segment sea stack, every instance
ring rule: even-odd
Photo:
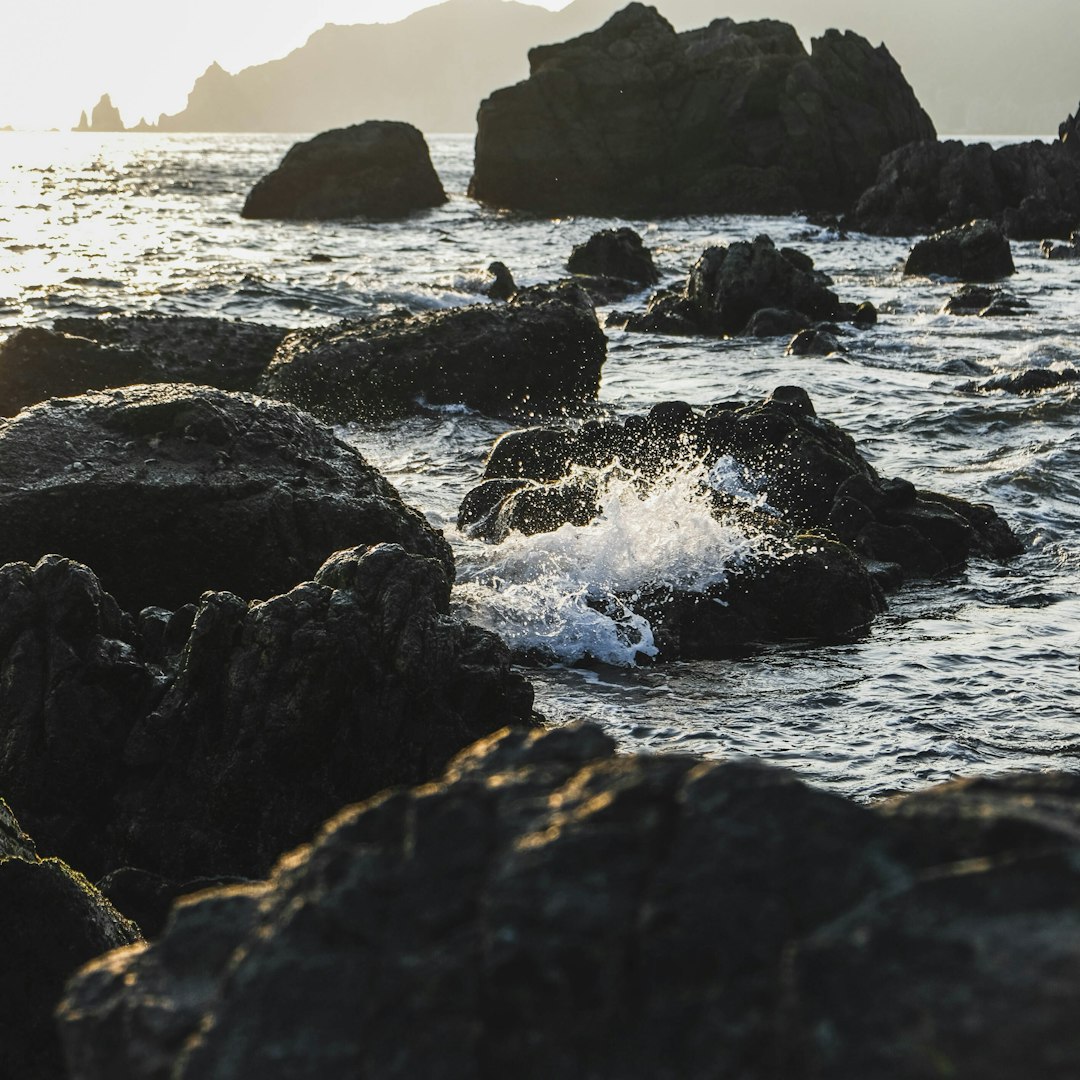
[[[719,18],[706,27],[680,34],[653,8],[632,2],[598,29],[561,44],[530,50],[530,79],[492,94],[480,105],[471,195],[489,205],[559,214],[638,215],[700,213],[769,213],[845,209],[873,178],[883,155],[911,141],[936,137],[933,126],[889,52],[852,33],[829,30],[806,50],[793,26],[770,19],[741,23]]]

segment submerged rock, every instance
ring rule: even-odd
[[[1080,371],[1074,368],[1055,369],[1049,368],[1034,368],[1018,372],[1002,373],[980,382],[973,381],[963,384],[959,389],[969,392],[973,391],[986,392],[1001,391],[1014,394],[1028,394],[1035,393],[1080,381]]]
[[[801,356],[826,356],[846,352],[833,332],[822,329],[804,329],[792,338],[785,351],[786,355]]]
[[[904,275],[938,275],[974,282],[993,281],[1014,274],[1015,270],[1009,242],[998,225],[990,221],[978,220],[934,235],[916,243],[909,255],[904,268]]]
[[[497,544],[514,531],[526,534],[552,531],[567,523],[583,528],[600,514],[610,477],[630,476],[641,493],[671,481],[672,470],[701,469],[700,494],[716,519],[743,533],[748,551],[725,571],[723,580],[701,590],[643,581],[629,602],[654,628],[661,657],[729,655],[754,640],[802,637],[833,641],[860,632],[880,608],[874,581],[895,585],[905,576],[932,576],[960,566],[971,556],[1006,558],[1021,550],[1015,536],[990,507],[916,489],[907,481],[882,479],[837,426],[818,417],[806,392],[796,387],[781,387],[760,404],[720,403],[701,414],[679,401],[656,406],[648,416],[585,424],[580,430],[538,428],[506,434],[493,445],[481,485],[466,496],[459,513],[459,527]],[[727,480],[710,481],[711,474],[742,477],[736,491]]]
[[[249,194],[240,215],[245,218],[328,219],[362,216],[392,218],[445,203],[446,195],[432,165],[422,133],[411,125],[397,121],[370,121],[322,133],[305,142],[294,144],[277,169],[261,179]]]
[[[890,54],[854,34],[831,30],[813,41],[809,55],[792,26],[771,20],[741,23],[719,18],[706,27],[678,35],[656,9],[632,2],[597,30],[560,44],[531,49],[529,80],[495,92],[480,105],[472,196],[491,205],[551,213],[637,216],[692,213],[780,213],[809,209],[844,209],[872,180],[882,155],[913,140],[934,138],[934,128]]]
[[[20,328],[0,345],[0,415],[13,415],[26,406],[54,397],[72,396],[94,390],[156,382],[189,383],[239,391],[252,390],[286,333],[285,329],[240,321],[197,317],[125,316],[106,319],[66,318],[57,320],[52,329],[33,327]]]
[[[110,950],[132,945],[139,940],[138,928],[122,917],[84,877],[56,858],[41,859],[4,801],[0,798],[0,924],[4,929],[4,962],[0,970],[0,1076],[17,1080],[65,1080],[66,1075],[53,1015],[67,979],[84,963]]]
[[[587,728],[495,735],[458,757],[438,784],[392,793],[340,813],[309,844],[284,859],[264,885],[206,893],[179,903],[163,940],[96,960],[73,979],[59,1014],[71,1080],[196,1080],[361,1075],[476,1075],[478,1060],[492,1076],[626,1079],[710,1075],[803,1080],[826,1075],[920,1078],[941,1072],[1012,1080],[1035,1061],[1040,1075],[1064,1077],[1080,1066],[1074,1011],[1079,1003],[1076,777],[1026,777],[1023,791],[948,787],[874,809],[815,791],[781,770],[746,762],[717,763],[676,755],[616,755],[610,738]],[[912,846],[920,830],[932,843]]]
[[[976,219],[992,219],[1013,240],[1037,240],[1049,236],[1066,239],[1080,221],[1080,139],[1075,118],[1071,116],[1059,127],[1059,139],[1051,144],[1035,141],[1003,146],[995,150],[988,143],[968,144],[957,141],[919,141],[895,150],[883,159],[876,181],[861,194],[845,225],[866,232],[888,235],[906,235],[937,232]]]
[[[566,283],[553,287],[536,286],[516,291],[506,304],[483,304],[416,315],[395,313],[380,318],[296,331],[285,339],[259,385],[260,393],[295,403],[330,420],[389,419],[428,405],[458,404],[499,416],[534,412],[551,414],[584,406],[596,399],[607,343],[587,294],[576,285]]]
[[[969,284],[964,286],[948,300],[942,309],[943,313],[962,316],[977,315],[983,317],[1014,317],[1030,312],[1032,307],[1029,301],[1006,292],[997,287],[974,284]]]
[[[335,438],[332,431],[292,407],[245,395],[183,385],[135,386],[42,403],[0,423],[0,562],[33,562],[54,551],[90,565],[125,609],[135,611],[154,604],[174,608],[197,600],[206,589],[228,589],[250,598],[267,598],[311,577],[331,552],[360,543],[394,542],[438,561],[452,575],[450,547],[356,451]]]
[[[509,669],[509,654],[498,638],[449,615],[450,583],[442,563],[385,544],[337,552],[307,581],[263,603],[249,603],[230,593],[206,593],[196,608],[167,616],[172,646],[161,650],[141,635],[88,569],[52,555],[34,567],[9,563],[0,572],[0,786],[44,850],[58,853],[96,878],[128,866],[181,883],[204,876],[264,874],[274,859],[342,805],[396,784],[418,782],[436,774],[456,751],[500,725],[531,723],[531,688]],[[152,911],[154,897],[139,889]],[[169,899],[168,881],[158,894]]]
[[[707,248],[694,264],[682,291],[662,290],[651,298],[644,313],[612,313],[607,324],[641,332],[725,335],[745,333],[756,337],[795,332],[821,319],[854,318],[860,308],[843,304],[829,286],[833,283],[827,275],[814,269],[812,258],[792,248],[777,249],[770,237],[761,234],[752,242],[743,241]]]

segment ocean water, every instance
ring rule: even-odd
[[[626,477],[609,477],[603,517],[593,526],[489,546],[459,535],[454,525],[459,499],[478,481],[490,442],[511,425],[458,408],[377,428],[350,425],[340,429],[453,543],[458,559],[457,607],[522,648],[543,647],[563,662],[526,671],[537,689],[537,707],[554,723],[590,718],[608,728],[625,748],[763,757],[841,793],[864,799],[976,772],[1080,767],[1080,539],[1080,384],[1028,397],[962,392],[966,380],[1029,367],[1080,366],[1080,265],[1042,260],[1036,243],[1013,243],[1018,272],[1006,287],[1032,304],[1031,312],[1009,319],[958,318],[939,313],[955,283],[902,279],[908,241],[840,235],[797,218],[690,217],[629,223],[641,233],[669,283],[679,280],[705,246],[768,233],[778,243],[800,247],[834,278],[842,299],[874,301],[881,315],[877,328],[845,337],[843,358],[785,358],[783,339],[713,341],[610,331],[599,412],[620,417],[677,397],[701,408],[719,400],[754,399],[785,383],[805,386],[821,415],[843,426],[882,473],[997,507],[1022,538],[1026,553],[1006,565],[975,561],[963,573],[901,589],[864,640],[826,648],[791,642],[723,662],[653,663],[651,627],[617,598],[649,581],[708,584],[732,570],[761,540],[712,519],[699,503],[702,482],[760,501],[761,479],[722,469],[705,476],[689,461],[643,501]],[[295,327],[404,307],[419,310],[480,302],[486,264],[500,258],[523,285],[559,278],[572,245],[614,222],[589,218],[553,219],[485,210],[465,198],[473,144],[466,136],[431,136],[432,157],[451,198],[446,206],[397,223],[242,222],[238,214],[247,190],[295,141],[287,136],[1,134],[0,139],[0,332],[65,316],[148,312],[229,316]]]

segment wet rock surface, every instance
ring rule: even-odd
[[[702,466],[708,473],[722,463],[736,468],[752,496],[737,497],[704,481],[713,515],[755,535],[772,537],[777,545],[729,574],[727,583],[702,593],[661,592],[654,599],[647,589],[634,601],[660,629],[661,657],[729,655],[753,640],[803,637],[834,641],[863,629],[881,607],[874,581],[895,585],[904,577],[933,576],[961,566],[971,557],[1008,558],[1022,550],[1014,534],[990,507],[916,489],[907,480],[882,478],[839,427],[817,416],[809,396],[799,387],[781,387],[761,403],[721,402],[701,414],[682,402],[661,403],[646,417],[587,423],[577,431],[539,427],[506,434],[493,445],[481,484],[466,496],[459,513],[459,527],[491,542],[501,542],[512,530],[527,534],[552,531],[567,523],[584,527],[600,513],[605,472],[615,463],[643,489],[665,481],[665,471],[677,466]]]
[[[123,918],[85,878],[55,858],[41,859],[4,801],[0,798],[0,919],[4,928],[4,961],[0,974],[0,1074],[8,1080],[62,1080],[66,1076],[53,1016],[66,980],[83,964],[107,951],[134,944],[140,939],[137,927]]]
[[[368,121],[361,124],[322,133],[305,142],[294,144],[277,169],[261,179],[248,195],[241,214],[246,218],[306,219],[329,219],[362,216],[392,218],[445,203],[446,195],[432,165],[422,133],[411,125],[396,121]]]
[[[969,284],[964,286],[948,300],[942,309],[943,313],[962,316],[1001,317],[1016,317],[1030,312],[1033,308],[1029,301],[1005,291],[999,287],[974,284]]]
[[[392,793],[342,812],[309,844],[283,860],[265,885],[211,892],[180,903],[161,942],[104,957],[73,979],[59,1013],[71,1080],[371,1075],[634,1077],[725,1075],[753,1078],[841,1076],[927,1077],[947,1066],[952,1075],[1014,1078],[1035,1062],[1041,1075],[1064,1078],[1080,1064],[1074,1014],[1080,992],[1075,960],[1080,919],[1076,883],[1080,820],[1075,777],[1057,774],[948,786],[872,808],[810,789],[785,771],[748,763],[703,762],[683,756],[616,756],[610,738],[588,728],[494,735],[461,755],[438,784]]]
[[[574,247],[567,263],[567,268],[574,274],[613,278],[643,285],[656,283],[659,278],[651,253],[645,246],[640,235],[630,228],[623,228],[603,230],[594,234],[585,242]]]
[[[790,335],[820,320],[866,317],[865,305],[844,304],[831,289],[832,281],[827,275],[814,269],[813,259],[794,248],[777,248],[769,236],[761,235],[752,242],[742,241],[706,249],[692,267],[683,290],[661,289],[650,300],[644,312],[611,313],[606,324],[634,331],[680,334],[775,336]]]
[[[153,605],[175,608],[196,601],[206,589],[228,589],[251,599],[271,597],[310,577],[333,551],[364,543],[393,542],[438,561],[452,574],[450,547],[357,452],[336,439],[330,430],[290,406],[243,395],[183,385],[136,386],[43,403],[0,423],[0,562],[33,562],[53,551],[90,565],[127,611]]]
[[[972,381],[962,384],[960,390],[968,392],[988,392],[1001,391],[1014,394],[1031,394],[1053,389],[1080,381],[1080,370],[1073,368],[1033,368],[1017,372],[1005,372],[981,381]]]
[[[0,344],[0,414],[13,415],[22,408],[54,397],[72,396],[93,390],[155,382],[184,382],[242,391],[252,389],[286,333],[285,329],[234,320],[194,317],[131,316],[99,319],[69,317],[57,320],[52,328],[22,327]]]
[[[633,2],[595,31],[563,43],[530,50],[530,79],[490,95],[479,110],[475,170],[469,193],[486,204],[545,212],[635,216],[700,212],[782,213],[804,209],[844,209],[874,178],[881,156],[907,142],[935,137],[933,127],[890,54],[854,34],[831,30],[813,41],[809,55],[792,26],[771,20],[742,23],[720,18],[703,28],[678,35],[655,9]]]
[[[146,641],[86,567],[52,556],[37,565],[9,564],[0,570],[0,785],[43,851],[59,854],[95,878],[129,867],[168,879],[163,883],[113,876],[111,893],[142,896],[151,913],[171,898],[169,882],[188,882],[204,876],[264,874],[274,859],[342,805],[397,783],[414,783],[436,774],[457,750],[505,723],[531,723],[531,688],[509,669],[509,653],[496,637],[450,616],[448,575],[440,562],[385,544],[336,552],[311,580],[265,602],[251,604],[230,593],[207,593],[195,609],[160,615],[167,623],[162,646]]]
[[[360,418],[389,419],[431,405],[463,403],[479,411],[499,415],[534,412],[552,414],[568,408],[578,409],[596,399],[607,342],[597,322],[591,298],[574,283],[517,290],[505,304],[486,304],[416,315],[394,314],[368,321],[297,331],[286,338],[259,385],[260,391],[336,421]]]
[[[936,234],[916,243],[909,255],[904,268],[904,275],[937,275],[975,282],[995,281],[1016,273],[1008,239],[994,222],[978,220]]]
[[[846,222],[849,227],[881,235],[907,235],[938,232],[975,219],[990,219],[1000,225],[1008,237],[1017,240],[1039,240],[1046,237],[1067,238],[1080,221],[1080,139],[1076,118],[1070,116],[1059,127],[1059,140],[1049,143],[1034,141],[993,148],[987,143],[969,144],[954,140],[914,142],[891,152],[882,162],[876,181],[861,194]]]

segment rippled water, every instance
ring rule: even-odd
[[[587,716],[606,725],[625,746],[720,755],[751,754],[788,765],[839,791],[865,797],[966,773],[1014,767],[1080,767],[1077,699],[1080,599],[1080,429],[1080,388],[1075,384],[1030,398],[960,392],[967,379],[1010,369],[1080,365],[1078,265],[1042,260],[1036,244],[1013,244],[1018,273],[1007,288],[1032,302],[1031,312],[1009,319],[956,318],[938,313],[955,285],[901,277],[906,241],[835,235],[795,218],[730,217],[628,222],[642,233],[669,281],[677,280],[705,245],[764,233],[808,252],[834,279],[842,299],[872,300],[883,314],[878,328],[845,338],[845,358],[784,358],[782,340],[708,341],[610,332],[601,407],[619,416],[677,397],[698,407],[796,382],[809,389],[819,413],[846,428],[882,473],[996,506],[1022,535],[1027,552],[1006,566],[978,562],[948,580],[907,586],[863,642],[835,647],[775,646],[738,661],[530,670],[541,710],[554,722]],[[276,136],[109,136],[0,134],[0,328],[49,321],[61,315],[148,311],[225,315],[295,326],[406,306],[415,310],[475,302],[487,262],[499,258],[522,284],[558,278],[572,245],[611,223],[585,218],[554,220],[486,211],[465,199],[472,140],[451,135],[431,138],[433,158],[451,197],[447,206],[396,224],[243,222],[237,214],[250,184],[275,164],[292,140]],[[457,409],[379,429],[342,429],[455,542],[462,606],[512,636],[553,632],[571,659],[578,632],[614,642],[607,658],[621,659],[615,625],[585,627],[574,615],[574,597],[606,574],[647,573],[660,562],[703,568],[738,551],[738,540],[695,519],[678,543],[658,531],[686,491],[667,491],[668,505],[636,506],[628,493],[615,493],[603,526],[588,535],[513,540],[496,552],[459,536],[453,526],[458,501],[480,476],[488,445],[508,425]]]

